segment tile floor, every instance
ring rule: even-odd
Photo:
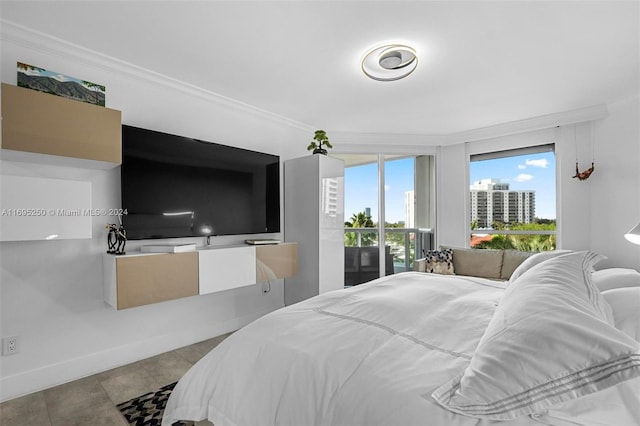
[[[21,397],[0,404],[0,425],[26,426],[129,426],[115,405],[176,381],[197,361],[229,335],[225,334],[208,340],[75,381]],[[199,426],[212,425],[205,421],[196,423]]]

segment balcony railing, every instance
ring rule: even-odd
[[[432,249],[433,243],[433,232],[431,229],[419,228],[385,228],[385,245],[390,247],[390,252],[393,257],[393,269],[395,273],[405,271],[413,270],[413,262],[418,252],[418,259],[422,256],[423,250],[428,250]],[[345,247],[360,247],[379,246],[379,239],[378,228],[344,228],[345,242]]]

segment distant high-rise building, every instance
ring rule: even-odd
[[[485,228],[491,227],[494,222],[511,223],[532,223],[535,217],[535,191],[531,190],[521,190],[519,191],[509,190],[509,183],[501,183],[499,179],[485,179],[475,182],[470,187],[470,204],[471,222],[477,222],[478,227]]]
[[[343,207],[339,205],[339,185],[337,179],[322,179],[322,197],[321,195],[322,211],[324,213],[331,217],[336,217],[338,213],[338,209]]]
[[[415,203],[414,190],[404,192],[404,197],[405,219],[404,223],[406,228],[415,228],[415,214],[414,216],[415,208]]]

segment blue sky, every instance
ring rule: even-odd
[[[494,178],[510,184],[510,189],[519,190],[536,190],[536,217],[555,219],[555,155],[551,152],[544,153],[473,162],[470,166],[470,184],[477,180]],[[374,222],[378,221],[377,174],[377,163],[369,165],[345,168],[345,221],[349,220],[353,214],[364,211],[366,207],[370,207]],[[392,223],[404,220],[404,193],[414,188],[414,167],[412,158],[387,161],[385,168],[385,191],[386,221]]]
[[[353,214],[364,211],[366,207],[370,207],[373,221],[378,222],[378,182],[377,162],[369,165],[345,168],[345,221],[349,220]],[[405,220],[404,211],[404,192],[414,189],[414,170],[413,157],[399,160],[389,160],[385,166],[385,203],[386,221],[392,223]]]

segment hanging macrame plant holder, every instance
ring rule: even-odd
[[[580,171],[578,157],[578,151],[576,135],[576,127],[574,123],[574,142],[576,153],[576,160],[575,175],[571,178],[576,178],[581,181],[587,180],[591,175],[595,169],[595,161],[594,156],[595,158],[594,151],[595,149],[593,139],[594,141],[593,134],[593,127],[591,122],[591,127],[592,153],[592,158],[591,167],[581,172]]]
[[[577,173],[571,178],[576,178],[582,181],[586,180],[590,177],[594,170],[594,162],[591,163],[591,167],[581,172],[579,170],[579,164],[576,160],[576,169],[575,173]]]

